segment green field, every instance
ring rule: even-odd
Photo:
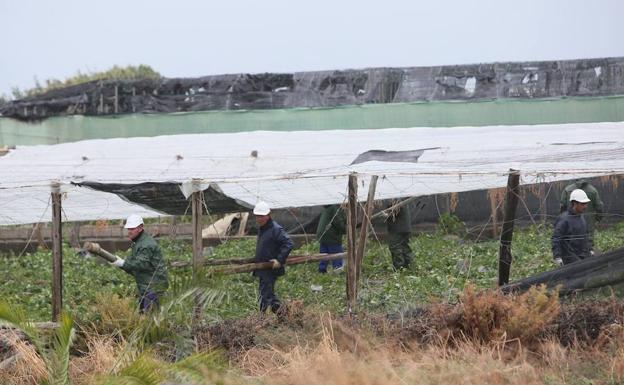
[[[0,283],[0,323],[14,326],[24,334],[15,334],[14,329],[0,328],[0,383],[9,385],[166,384],[189,385],[219,384],[372,385],[392,383],[429,384],[508,384],[512,385],[619,384],[624,381],[624,305],[619,291],[604,291],[563,301],[555,294],[538,288],[517,296],[480,288],[492,288],[496,285],[498,242],[490,240],[479,242],[465,238],[464,224],[446,217],[445,230],[413,235],[411,242],[415,257],[410,269],[393,272],[388,247],[371,237],[365,254],[358,308],[354,317],[345,314],[345,273],[318,274],[316,264],[288,266],[287,275],[279,280],[277,290],[289,308],[286,318],[259,315],[256,309],[256,281],[248,274],[214,276],[206,271],[193,281],[189,269],[170,269],[171,287],[159,310],[142,316],[137,313],[133,279],[118,269],[76,255],[67,247],[64,251],[64,314],[57,329],[38,329],[30,322],[50,319],[50,251],[0,258],[0,270],[5,279]],[[553,268],[549,244],[551,226],[536,226],[516,231],[512,248],[514,260],[511,270],[513,280]],[[624,222],[597,232],[596,247],[604,252],[624,246]],[[255,244],[251,240],[224,243],[211,251],[213,258],[251,257]],[[192,259],[188,244],[160,239],[168,261]],[[311,242],[293,253],[315,253],[319,245]],[[197,303],[204,303],[203,313],[194,312]]]
[[[434,301],[455,302],[465,283],[470,282],[481,288],[494,287],[497,281],[498,257],[498,242],[491,240],[479,242],[464,239],[461,227],[451,234],[441,231],[413,235],[411,242],[414,258],[410,269],[398,272],[392,271],[388,247],[373,236],[369,240],[365,255],[359,301],[360,308],[367,311],[388,313]],[[134,297],[134,283],[131,277],[118,269],[77,256],[71,249],[65,247],[63,262],[64,310],[85,322],[98,318],[93,305],[98,295],[113,293],[123,297]],[[3,256],[0,260],[0,272],[5,279],[0,283],[0,297],[9,302],[23,307],[31,320],[41,321],[50,319],[50,295],[51,251],[41,251],[20,256]],[[345,273],[320,275],[315,264],[288,266],[287,274],[278,281],[277,292],[284,300],[302,300],[305,305],[340,313],[346,308]],[[551,226],[537,226],[515,231],[512,249],[514,260],[511,269],[511,282],[553,268],[550,246]],[[206,310],[208,318],[215,319],[244,317],[255,312],[257,283],[249,273],[206,278],[204,285],[223,293],[224,301],[218,306]],[[213,249],[213,258],[239,258],[252,256],[255,248],[254,241],[229,241]],[[596,246],[598,250],[607,251],[624,246],[624,222],[597,232]],[[191,245],[160,239],[167,261],[191,259]],[[171,269],[169,273],[174,284],[182,285],[191,276],[190,268]],[[312,242],[295,251],[291,254],[315,254],[319,244]],[[311,290],[312,285],[322,287],[321,291]]]

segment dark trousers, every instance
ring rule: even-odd
[[[139,309],[140,313],[144,313],[154,308],[158,307],[159,303],[158,300],[158,296],[153,292],[149,290],[145,290],[147,291],[141,295],[139,299]]]
[[[263,274],[259,276],[259,306],[261,312],[265,312],[269,307],[273,313],[277,313],[281,306],[281,303],[279,299],[275,294],[274,290],[276,281],[278,277],[271,274]]]
[[[409,243],[410,233],[388,233],[388,240],[389,248],[391,253],[393,266],[396,269],[405,268],[409,267],[412,259],[412,252]]]
[[[344,251],[341,244],[336,245],[332,245],[321,243],[319,253],[326,253],[330,254],[337,253],[341,253]],[[318,270],[323,273],[327,272],[327,268],[329,261],[320,261]],[[341,259],[331,261],[333,269],[337,269],[343,266],[343,260]]]

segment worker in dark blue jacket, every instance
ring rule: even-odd
[[[260,311],[264,313],[268,307],[275,313],[279,312],[281,305],[280,300],[275,294],[275,283],[278,277],[285,274],[284,267],[288,256],[293,247],[293,243],[281,225],[274,221],[270,215],[270,208],[268,204],[262,201],[257,203],[253,210],[258,228],[258,232],[255,258],[255,262],[272,262],[274,268],[270,270],[254,270],[253,275],[259,278],[259,299]]]
[[[551,240],[554,263],[558,266],[575,262],[586,258],[590,256],[590,250],[588,240],[588,233],[586,221],[582,214],[586,209],[590,200],[585,192],[579,188],[570,193],[570,204],[567,211],[563,212],[557,219]]]

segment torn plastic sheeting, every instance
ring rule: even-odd
[[[409,162],[416,163],[420,157],[426,149],[422,149],[421,150],[397,151],[371,150],[358,155],[351,165],[372,161],[393,162]]]
[[[274,208],[302,207],[344,202],[346,198],[347,176],[352,172],[359,173],[358,199],[365,200],[369,175],[379,175],[376,197],[380,199],[505,187],[509,168],[521,170],[523,184],[619,173],[624,173],[624,122],[546,125],[392,129],[273,132],[260,131],[226,134],[203,134],[85,141],[46,146],[19,147],[0,158],[0,207],[9,207],[16,216],[10,223],[27,223],[40,216],[43,209],[36,202],[49,200],[50,181],[58,180],[64,183],[98,183],[104,185],[139,185],[145,183],[172,183],[179,200],[170,210],[183,213],[189,203],[178,185],[196,180],[214,186],[217,201],[227,196],[232,206],[219,205],[215,211],[232,207],[232,211],[240,211],[239,205],[251,205],[260,200],[266,201]],[[106,209],[115,217],[122,210],[111,205],[119,201],[130,207],[129,201],[101,199],[108,194],[92,196],[78,217],[87,220],[107,217]],[[358,156],[372,148],[394,153],[425,150],[416,162],[389,162],[376,160],[350,165]],[[34,186],[33,195],[13,195],[12,189]],[[96,191],[82,187],[82,194]],[[24,207],[25,211],[15,210],[16,206]]]
[[[95,190],[112,193],[121,197],[128,202],[163,212],[172,215],[181,215],[190,214],[191,209],[188,195],[184,194],[180,184],[163,182],[158,183],[150,182],[135,184],[119,184],[88,182],[82,182],[75,185],[88,187]],[[202,191],[203,197],[203,214],[218,214],[245,211],[249,210],[252,206],[226,196],[213,184],[209,184],[207,188],[197,191]],[[189,182],[183,185],[190,185]]]
[[[132,214],[138,214],[146,218],[151,218],[166,215],[161,212],[130,203],[115,194],[92,190],[73,185],[61,184],[60,189],[62,201],[62,221],[79,221],[109,219],[123,219]],[[6,189],[0,187],[0,225],[13,225],[43,222],[50,222],[52,218],[51,207],[51,186],[28,186],[24,187]]]

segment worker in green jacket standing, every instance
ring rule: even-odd
[[[593,256],[594,242],[594,235],[596,223],[601,220],[604,209],[604,205],[596,188],[585,179],[580,179],[566,186],[561,195],[560,204],[560,213],[567,212],[570,201],[570,197],[573,190],[579,189],[584,191],[590,201],[583,215],[587,225],[588,241],[590,252]]]
[[[411,211],[408,204],[394,209],[388,214],[385,217],[388,236],[388,243],[392,258],[392,263],[395,270],[408,268],[412,259],[412,251],[409,244],[409,240],[411,235]]]
[[[168,287],[168,281],[166,265],[160,248],[154,238],[145,232],[143,220],[141,216],[134,214],[128,217],[124,226],[127,230],[127,236],[132,242],[132,255],[125,260],[120,257],[112,264],[120,268],[130,275],[134,276],[137,286],[137,290],[139,297],[139,310],[143,313],[158,304],[159,299],[164,293]]]
[[[328,254],[343,253],[342,240],[343,236],[346,232],[346,218],[343,210],[336,204],[331,205],[325,205],[319,219],[316,236],[320,245],[319,252]],[[332,260],[332,266],[335,271],[340,271],[343,267],[343,259]],[[319,273],[327,273],[327,269],[328,261],[320,261],[318,269]]]

